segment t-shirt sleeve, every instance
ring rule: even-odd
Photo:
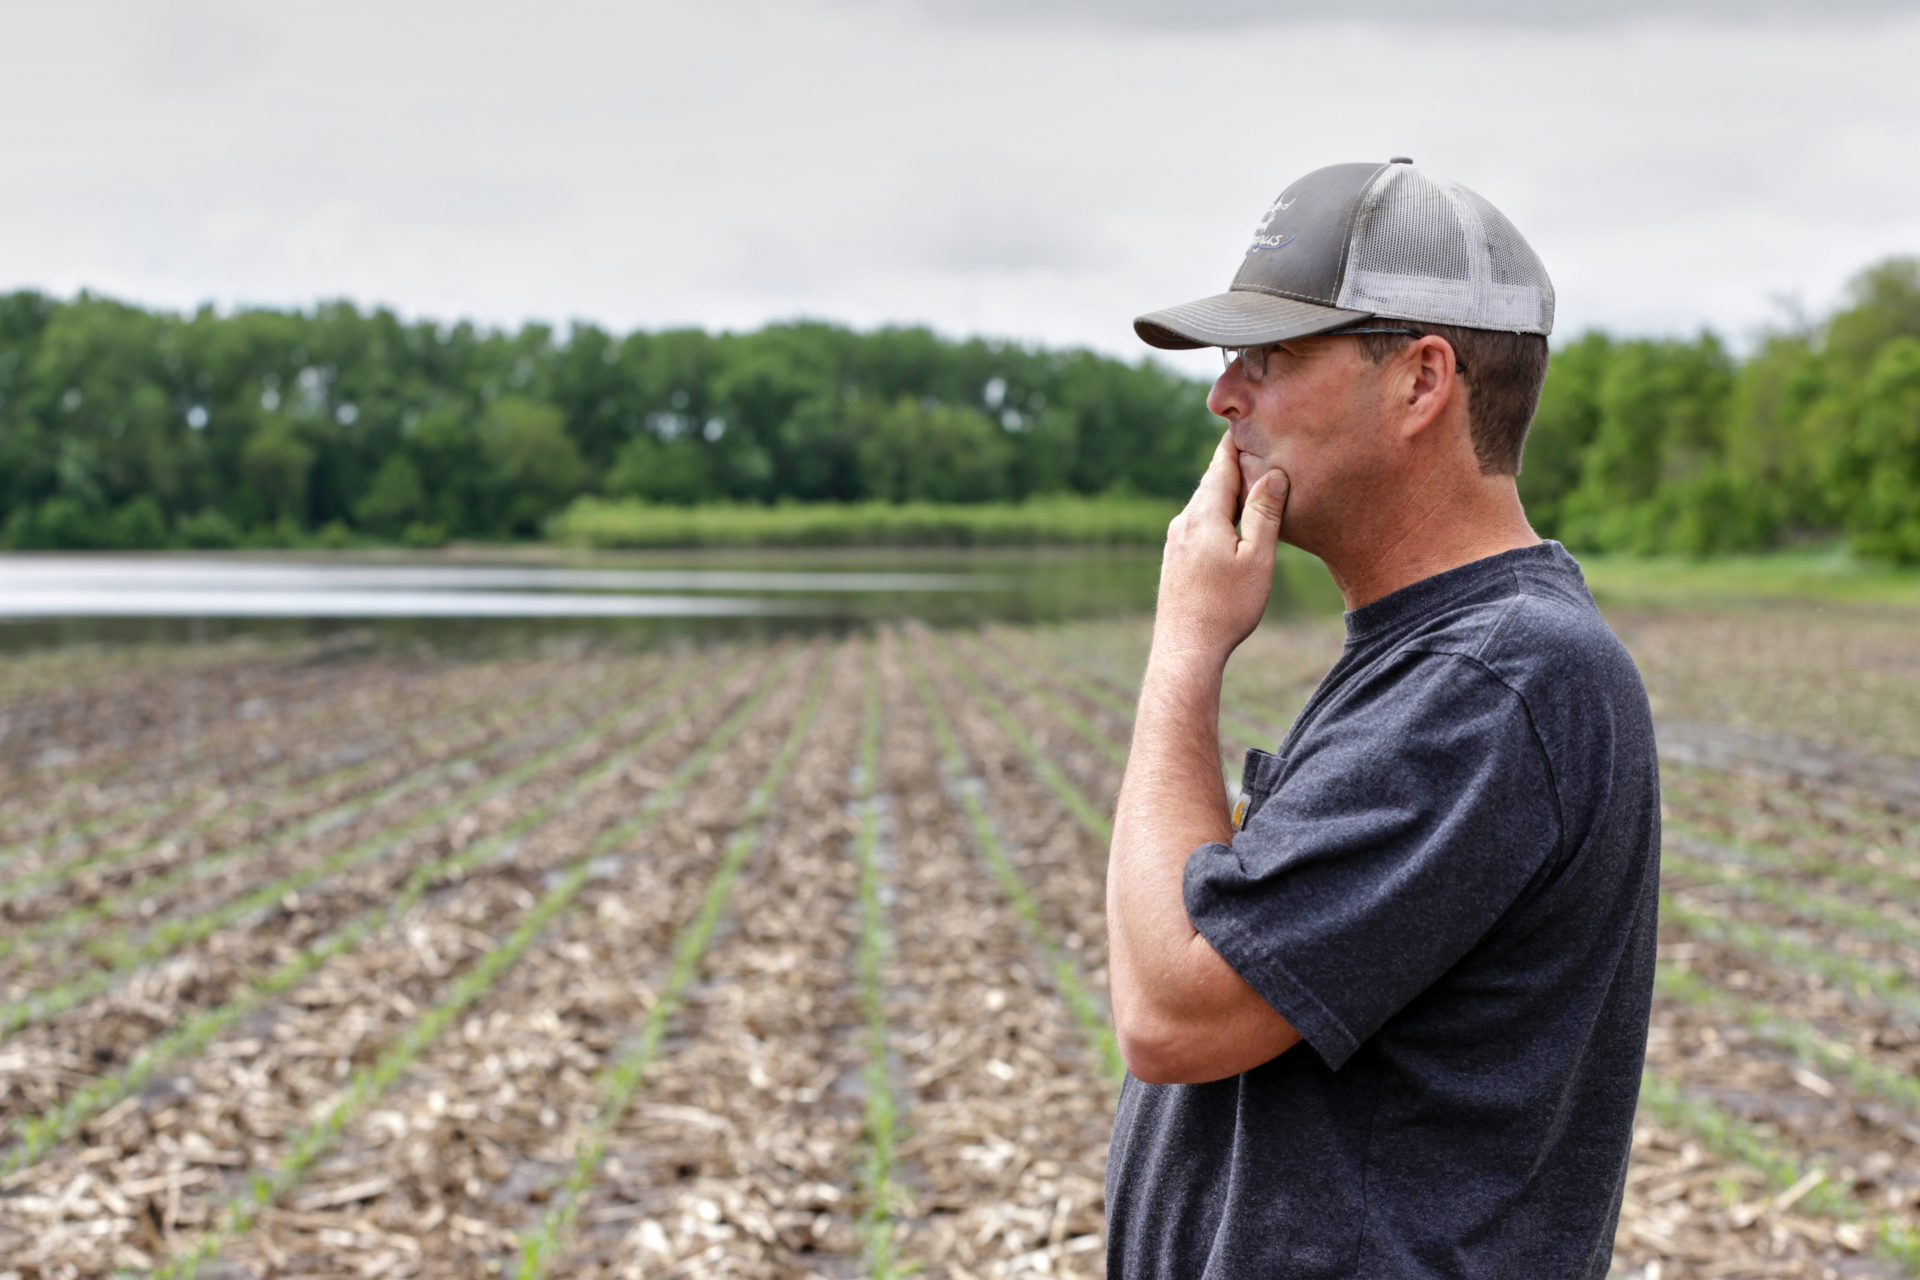
[[[1280,766],[1275,790],[1229,845],[1214,843],[1196,849],[1185,866],[1184,899],[1192,922],[1232,967],[1335,1069],[1392,1016],[1426,990],[1488,933],[1548,864],[1561,836],[1548,760],[1521,699],[1474,658],[1444,654],[1410,654],[1331,704],[1290,749]]]

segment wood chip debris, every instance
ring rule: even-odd
[[[0,1175],[0,1280],[93,1277],[158,1266],[218,1231],[258,1177],[302,1158],[301,1174],[222,1246],[207,1275],[467,1277],[502,1273],[549,1214],[580,1151],[603,1144],[554,1274],[582,1276],[864,1276],[874,1221],[892,1224],[896,1257],[935,1278],[1103,1275],[1103,1172],[1115,1088],[1053,975],[1063,956],[1090,992],[1104,991],[1103,848],[975,690],[1009,707],[1032,745],[1093,806],[1111,806],[1147,624],[1132,620],[932,638],[923,632],[637,655],[603,652],[463,661],[255,645],[1,660],[0,893],[18,939],[0,945],[0,999],[21,1001],[109,966],[106,989],[20,1027],[0,1045],[0,1149],[91,1097],[48,1149]],[[1920,983],[1920,828],[1883,780],[1920,752],[1920,695],[1886,675],[1912,647],[1879,618],[1762,620],[1669,613],[1622,618],[1662,715],[1727,728],[1715,745],[1762,744],[1667,770],[1668,825],[1704,847],[1769,851],[1767,895],[1739,877],[1668,875],[1678,900],[1859,964],[1881,984],[1840,983],[1780,956],[1669,925],[1662,937],[1662,986],[1648,1066],[1798,1172],[1768,1177],[1692,1129],[1641,1116],[1613,1271],[1640,1280],[1728,1276],[1895,1277],[1874,1233],[1920,1222],[1920,1113],[1895,1081],[1920,1079],[1920,1025],[1887,983]],[[895,1204],[863,1203],[870,1083],[860,994],[856,774],[865,680],[880,693],[886,1086],[899,1112]],[[608,1070],[636,1045],[752,788],[792,728],[815,670],[828,691],[631,1105],[608,1123]],[[1339,649],[1337,626],[1264,627],[1230,669],[1228,746],[1270,745]],[[413,871],[512,831],[498,854],[432,884],[419,901],[141,1075],[127,1096],[101,1091],[182,1027],[242,1001],[268,975],[394,897]],[[120,974],[111,946],[234,900],[441,805],[448,810],[362,864],[341,867]],[[586,877],[568,908],[391,1079],[363,1081],[578,864]],[[661,789],[782,662],[789,662],[742,728],[633,845],[585,854]],[[960,797],[983,804],[1036,913],[1024,920],[979,849]],[[1835,740],[1835,710],[1875,705],[1865,739],[1799,770],[1784,753]],[[954,725],[968,776],[951,776],[914,681],[916,667]],[[631,700],[633,714],[546,759],[538,754]],[[293,1137],[347,1099],[340,1125],[303,1156]],[[459,801],[527,760],[539,766],[495,795]],[[639,695],[672,677],[685,684],[653,705]],[[621,767],[583,790],[578,781],[616,757]]]

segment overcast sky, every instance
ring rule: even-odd
[[[340,296],[434,318],[740,328],[799,315],[870,325],[894,321],[1135,354],[1134,314],[1224,288],[1266,203],[1295,176],[1326,163],[1406,154],[1502,206],[1545,259],[1559,291],[1559,331],[1687,332],[1708,324],[1740,341],[1794,298],[1818,313],[1856,269],[1891,252],[1920,252],[1920,19],[1910,3],[1623,0],[1605,6],[1495,0],[1246,3],[1242,0],[660,0],[656,3],[207,0],[0,2],[0,117],[9,123],[0,172],[0,288],[91,289],[152,305],[301,305]]]

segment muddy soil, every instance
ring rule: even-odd
[[[913,628],[801,647],[447,664],[292,649],[163,650],[0,661],[0,914],[0,997],[13,1011],[104,978],[105,987],[19,1020],[0,1052],[0,1278],[105,1276],[204,1254],[201,1276],[478,1276],[509,1273],[530,1241],[545,1241],[550,1275],[848,1277],[913,1268],[941,1277],[1101,1274],[1102,1179],[1115,1085],[1102,1058],[1104,820],[1118,785],[1147,628],[1143,622],[939,635]],[[1876,1233],[1920,1222],[1920,832],[1907,787],[1920,744],[1908,630],[1883,616],[1665,614],[1621,620],[1664,721],[1671,902],[1647,1066],[1668,1100],[1638,1123],[1614,1271],[1637,1277],[1902,1275]],[[1266,626],[1234,660],[1226,749],[1272,744],[1339,649],[1337,624]],[[868,687],[877,690],[882,1061],[875,1068],[861,998],[860,749]],[[113,1095],[128,1066],[222,1009],[242,1011]],[[233,905],[315,867],[325,874],[229,919]],[[20,1155],[34,1125],[91,1099],[53,1138]],[[875,1145],[876,1087],[897,1113],[892,1146]],[[783,770],[763,816],[748,801],[771,767]],[[873,1199],[882,1147],[890,1198]]]

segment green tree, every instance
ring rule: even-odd
[[[667,442],[646,431],[627,442],[618,454],[605,485],[608,494],[674,505],[692,505],[715,497],[710,453],[699,438],[680,437]]]
[[[253,499],[253,513],[258,523],[297,529],[306,526],[308,483],[316,452],[303,441],[287,417],[270,413],[263,418],[242,452],[242,468]]]
[[[1552,354],[1549,371],[1526,443],[1517,487],[1533,527],[1545,537],[1567,537],[1563,508],[1569,493],[1579,484],[1584,457],[1599,430],[1602,416],[1601,387],[1614,354],[1614,343],[1607,334],[1591,330]]]
[[[1723,464],[1727,404],[1732,386],[1733,362],[1717,338],[1704,332],[1696,342],[1643,340],[1616,344],[1596,388],[1599,416],[1591,442],[1582,454],[1579,484],[1567,495],[1563,509],[1564,533],[1577,545],[1643,553],[1669,549],[1676,503],[1661,491],[1707,492]]]
[[[854,496],[841,481],[849,472],[854,441],[846,432],[834,354],[817,325],[775,327],[727,341],[727,360],[710,383],[713,416],[700,423],[699,432],[715,446],[715,475],[721,489],[735,499],[768,500],[783,496],[817,499]]]
[[[487,471],[485,451],[477,427],[465,405],[444,400],[411,419],[403,437],[405,449],[417,470],[425,496],[424,522],[449,533],[484,533],[487,498],[482,480]]]
[[[1860,552],[1906,563],[1920,563],[1920,341],[1902,335],[1884,344],[1868,375],[1858,401],[1856,426],[1842,452],[1835,471],[1843,488],[1846,523]]]
[[[304,311],[157,313],[84,293],[64,301],[25,291],[0,297],[0,539],[12,546],[226,545],[314,540],[529,536],[576,493],[605,492],[661,502],[1016,498],[1057,492],[1186,495],[1222,429],[1204,408],[1205,386],[1156,364],[985,339],[948,340],[921,326],[861,331],[815,322],[770,325],[752,333],[612,333],[588,324],[508,330],[417,321],[335,300]],[[1580,548],[1708,553],[1848,534],[1863,554],[1909,556],[1911,343],[1920,342],[1920,258],[1872,265],[1852,281],[1845,305],[1824,321],[1769,335],[1738,360],[1714,337],[1637,341],[1590,332],[1556,349],[1519,484],[1535,526]]]
[[[398,536],[427,515],[425,490],[417,467],[403,452],[391,453],[375,473],[367,490],[355,506],[354,515],[360,526],[388,536]]]
[[[479,433],[487,463],[488,517],[485,532],[522,536],[538,535],[546,520],[578,491],[584,470],[579,451],[564,429],[564,415],[554,406],[511,395],[495,402],[480,420]]]
[[[1920,340],[1920,257],[1892,257],[1857,274],[1848,285],[1848,305],[1826,324],[1825,346],[1842,380],[1855,381],[1866,377],[1883,347],[1900,336]]]
[[[945,405],[903,397],[873,415],[860,436],[860,462],[873,496],[889,501],[976,502],[1000,500],[1007,496],[1013,449],[1002,426],[971,407]]]

